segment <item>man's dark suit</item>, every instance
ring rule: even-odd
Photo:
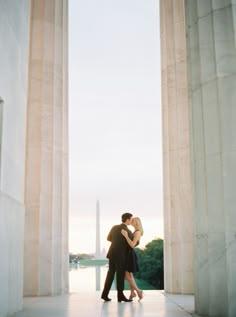
[[[123,292],[124,288],[124,279],[127,262],[128,253],[130,249],[130,247],[127,242],[123,235],[121,234],[121,230],[124,229],[128,232],[129,237],[132,239],[132,233],[123,222],[122,224],[113,226],[108,235],[107,240],[112,242],[111,243],[109,250],[107,254],[107,258],[109,259],[109,268],[105,282],[104,289],[102,294],[106,297],[110,290],[116,272],[117,288],[118,293]]]

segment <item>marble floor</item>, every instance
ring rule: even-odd
[[[135,300],[130,303],[118,303],[116,299],[116,291],[111,291],[109,295],[113,301],[104,303],[100,298],[100,291],[91,291],[89,292],[84,292],[62,296],[54,297],[43,297],[25,298],[23,310],[13,315],[15,317],[155,317],[181,317],[198,316],[193,313],[194,308],[194,300],[193,296],[185,295],[174,295],[166,294],[162,291],[145,291],[142,301]]]

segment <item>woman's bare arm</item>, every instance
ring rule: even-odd
[[[140,231],[137,231],[135,232],[133,240],[131,240],[128,236],[128,232],[126,230],[122,229],[121,231],[122,235],[126,238],[127,241],[130,246],[130,247],[134,248],[139,240],[140,240],[141,236],[141,235]]]

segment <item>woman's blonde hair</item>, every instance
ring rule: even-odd
[[[135,228],[141,232],[141,234],[142,236],[144,232],[143,229],[142,223],[139,217],[133,217],[132,220],[134,220],[136,223],[137,228]]]

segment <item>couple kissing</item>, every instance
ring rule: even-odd
[[[132,213],[124,213],[121,217],[122,223],[118,225],[113,226],[110,231],[108,235],[107,240],[111,242],[111,244],[107,254],[107,258],[109,259],[109,267],[105,281],[103,291],[101,297],[106,303],[111,300],[108,296],[110,290],[116,273],[116,277],[117,297],[118,302],[130,302],[138,295],[140,301],[143,297],[143,291],[139,289],[137,285],[133,276],[133,273],[139,271],[137,256],[134,249],[139,243],[140,239],[143,234],[143,230],[141,220],[137,217],[133,217]],[[130,295],[128,299],[124,294],[124,282],[125,278],[128,282],[130,287]],[[132,225],[134,228],[134,232],[132,233],[127,226]]]

